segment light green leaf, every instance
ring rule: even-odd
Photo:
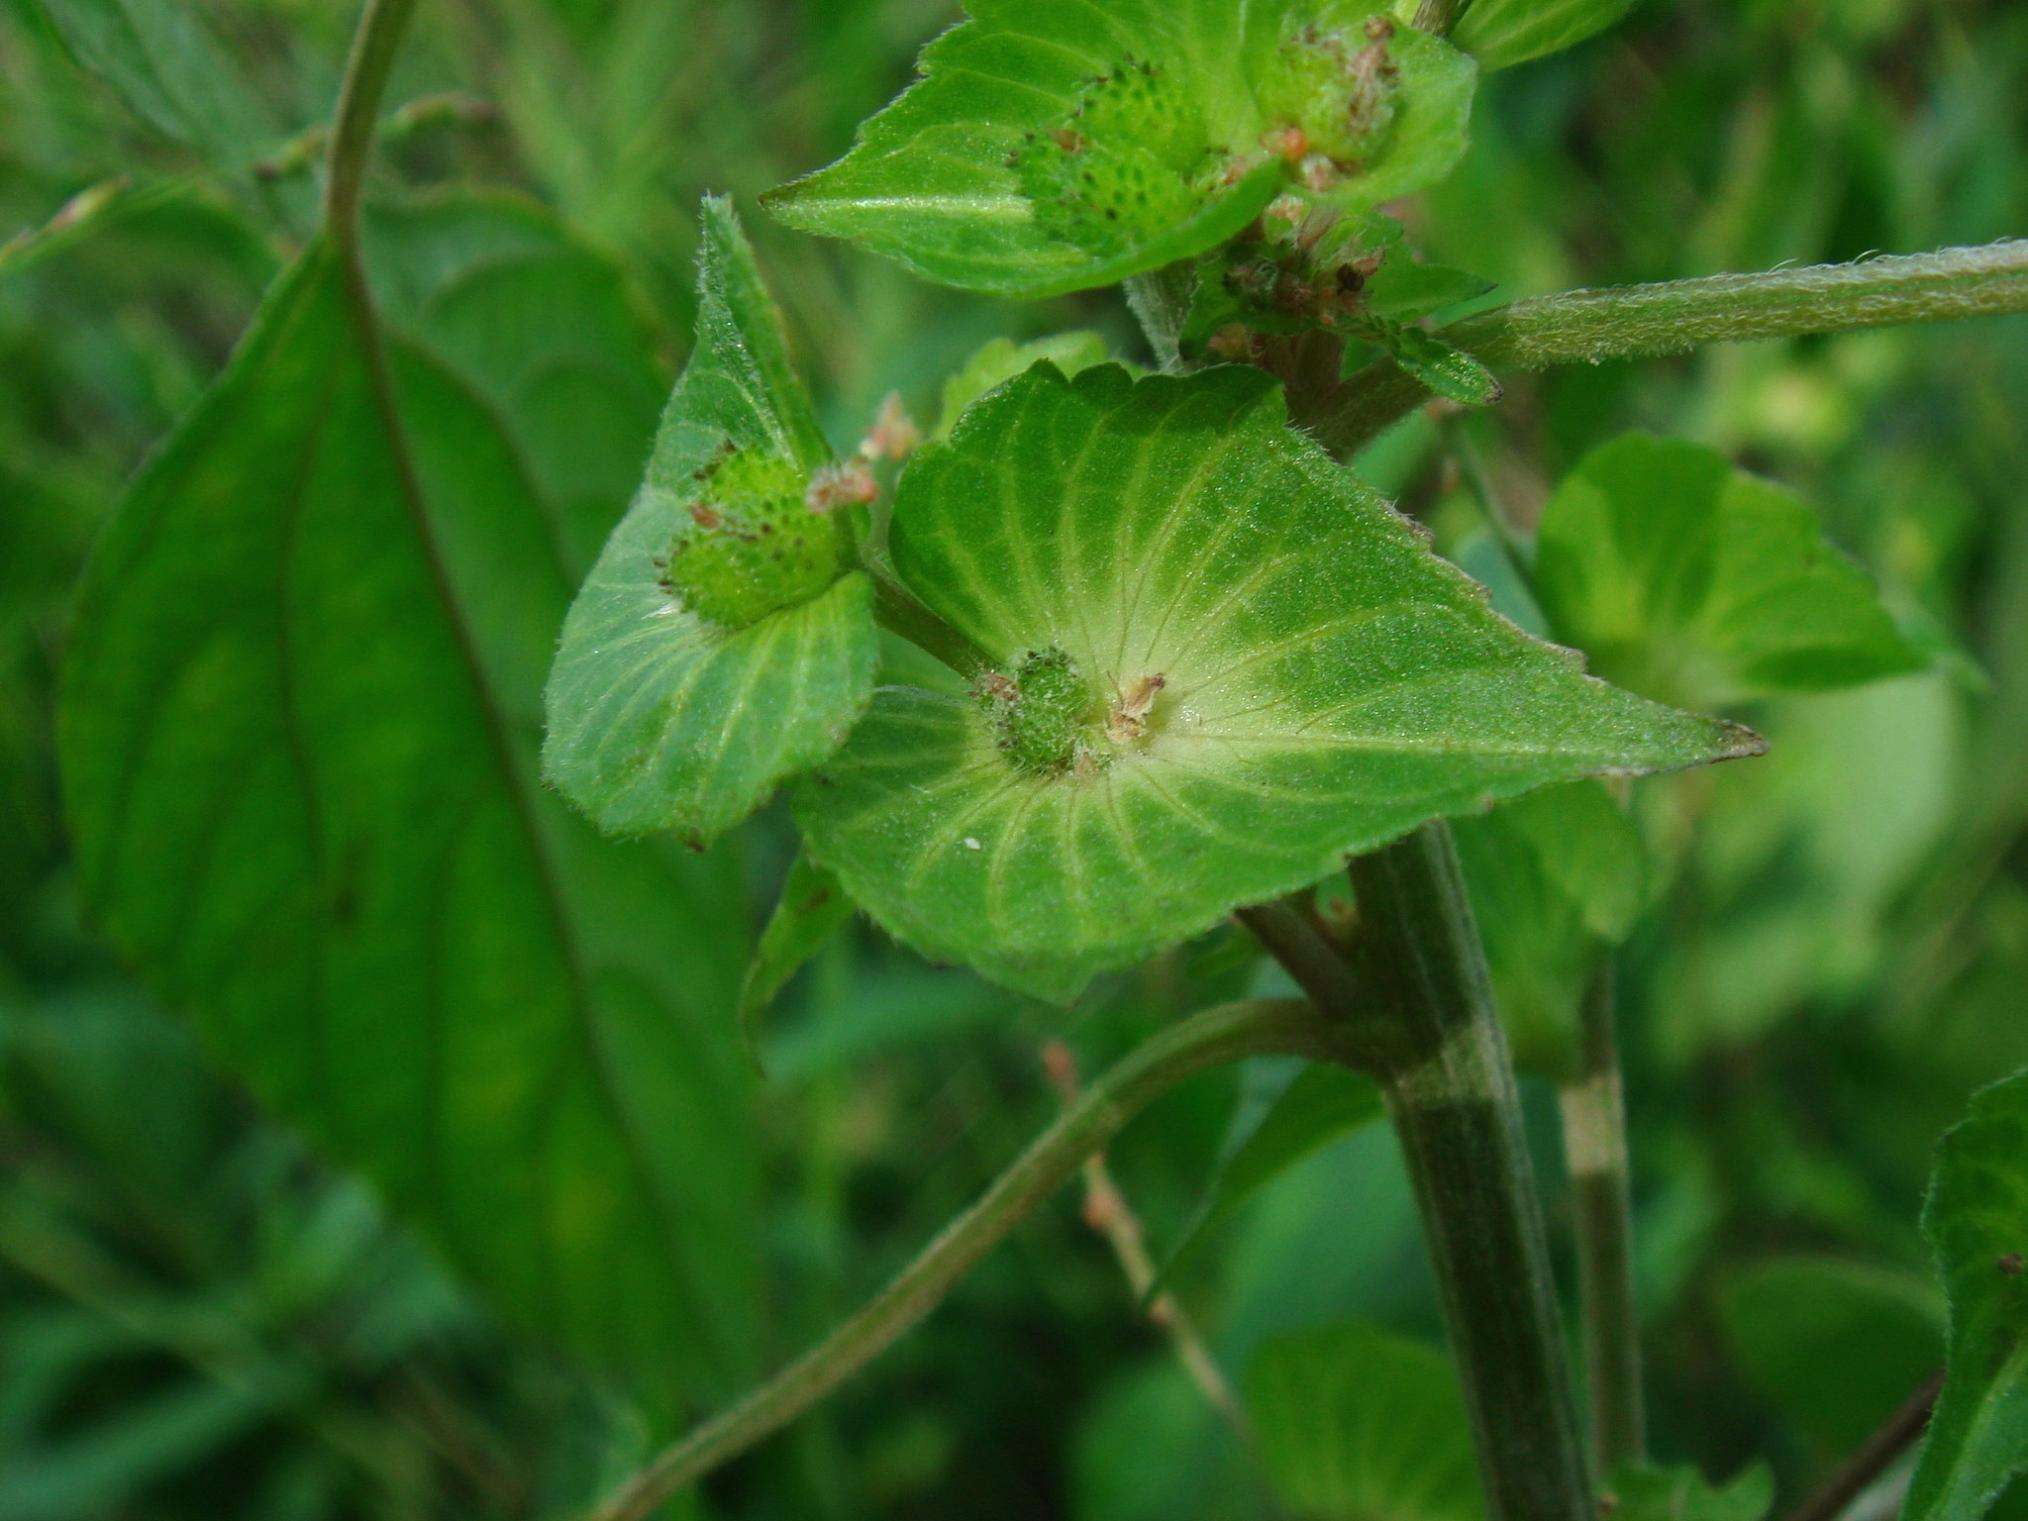
[[[1799,1428],[1826,1456],[1842,1456],[1872,1433],[1942,1363],[1944,1306],[1936,1288],[1914,1274],[1873,1264],[1810,1256],[1789,1256],[1757,1263],[1730,1276],[1721,1288],[1716,1308],[1730,1358],[1760,1395]]]
[[[1606,1508],[1617,1521],[1761,1521],[1772,1509],[1774,1490],[1772,1475],[1765,1465],[1754,1465],[1723,1486],[1714,1487],[1694,1468],[1685,1466],[1668,1469],[1628,1468],[1616,1472],[1606,1484],[1611,1503]]]
[[[1368,281],[1364,293],[1368,309],[1375,315],[1396,322],[1412,322],[1481,296],[1494,289],[1494,282],[1476,274],[1450,266],[1418,262],[1404,252],[1386,260]]]
[[[1585,649],[1606,677],[1668,701],[1704,706],[1783,690],[1818,690],[1850,685],[1920,668],[1922,658],[1903,640],[1865,573],[1829,544],[1808,505],[1770,483],[1737,470],[1718,452],[1694,444],[1633,434],[1595,449],[1562,484],[1544,511],[1539,532],[1535,586],[1556,637]]]
[[[330,1156],[359,1169],[510,1317],[640,1388],[665,1414],[704,1387],[719,1391],[751,1372],[758,1346],[751,1216],[759,1180],[728,1017],[735,995],[724,949],[741,935],[736,862],[604,842],[536,783],[539,677],[582,562],[573,561],[511,421],[459,367],[412,334],[375,330],[332,246],[317,240],[276,286],[224,375],[131,488],[85,574],[69,655],[60,733],[69,814],[87,903],[165,1001],[192,1014],[215,1053]]]
[[[1519,1062],[1535,1071],[1563,1071],[1573,1055],[1579,999],[1604,947],[1625,940],[1647,901],[1649,860],[1638,828],[1599,782],[1584,781],[1533,793],[1453,825],[1457,848],[1503,1016]]]
[[[1758,742],[1736,727],[1663,709],[1586,677],[1567,653],[1532,640],[1489,610],[1477,588],[1430,551],[1415,529],[1311,442],[1287,429],[1280,391],[1261,373],[1236,367],[1135,381],[1114,365],[1066,378],[1044,363],[972,407],[949,440],[922,449],[898,484],[890,547],[909,589],[1000,667],[971,697],[885,687],[843,751],[796,789],[808,848],[879,922],[932,958],[961,959],[1014,988],[1069,999],[1097,971],[1129,964],[1213,924],[1231,909],[1300,888],[1418,823],[1577,776],[1681,767],[1751,752]]]
[[[933,438],[947,438],[964,409],[990,391],[1027,370],[1038,361],[1047,360],[1069,376],[1109,358],[1103,335],[1087,330],[1074,330],[1021,343],[1005,338],[994,339],[980,348],[943,386],[940,413]]]
[[[1304,1066],[1282,1092],[1228,1148],[1195,1211],[1163,1266],[1158,1282],[1164,1279],[1267,1183],[1339,1136],[1381,1117],[1384,1111],[1378,1087],[1366,1076],[1338,1066],[1315,1064]]]
[[[1362,1323],[1350,1323],[1272,1340],[1259,1352],[1245,1380],[1246,1402],[1269,1481],[1284,1504],[1315,1521],[1360,1521],[1377,1516],[1393,1521],[1478,1521],[1483,1505],[1467,1415],[1454,1369],[1439,1350]]]
[[[697,341],[687,369],[668,401],[640,490],[570,609],[548,688],[544,773],[607,832],[628,835],[668,829],[700,847],[748,817],[786,779],[827,758],[845,738],[870,697],[878,654],[869,577],[853,568],[848,507],[806,505],[831,457],[788,355],[779,317],[728,201],[706,200],[702,217]],[[678,580],[676,554],[716,554],[734,557],[703,562],[696,580]],[[755,503],[748,518],[726,504]]]
[[[1500,399],[1503,388],[1487,367],[1475,357],[1422,328],[1374,318],[1357,327],[1356,334],[1379,347],[1394,363],[1437,395],[1471,408],[1488,405]],[[1344,360],[1347,375],[1363,362],[1356,349],[1348,347]]]
[[[2028,1072],[1987,1088],[1973,1099],[1968,1117],[1943,1138],[1922,1219],[1949,1299],[1946,1380],[1902,1514],[1905,1521],[1974,1521],[1988,1509],[2011,1477],[2028,1467],[2028,1263]]]
[[[1453,31],[1453,40],[1477,59],[1481,67],[1491,72],[1567,48],[1617,23],[1632,7],[1635,0],[1474,0]]]
[[[929,278],[975,290],[1032,298],[1106,284],[1194,256],[1241,232],[1280,190],[1292,186],[1348,210],[1364,210],[1438,180],[1462,155],[1475,76],[1472,60],[1438,39],[1387,20],[1381,0],[1115,0],[972,0],[971,18],[924,49],[918,83],[863,126],[853,149],[838,163],[770,193],[766,203],[793,227],[854,240]]]
[[[794,974],[849,921],[855,907],[831,873],[813,863],[805,852],[797,853],[776,906],[748,964],[739,997],[739,1025],[748,1050],[758,1064],[759,1025],[773,1001]]]
[[[38,0],[41,8],[80,67],[104,80],[137,115],[158,131],[224,165],[244,164],[276,135],[273,120],[205,25],[200,8],[175,0]]]

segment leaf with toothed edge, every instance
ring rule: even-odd
[[[792,227],[862,243],[925,277],[981,292],[1033,298],[1100,286],[1197,255],[1237,235],[1283,190],[1356,212],[1415,191],[1445,175],[1463,153],[1477,67],[1467,55],[1394,19],[1382,0],[1108,0],[970,0],[970,17],[923,50],[916,84],[866,124],[844,159],[767,194],[763,202]]]
[[[707,198],[702,213],[697,341],[690,363],[668,401],[642,486],[570,609],[548,686],[544,773],[606,831],[626,835],[669,829],[699,847],[752,814],[781,782],[830,755],[869,701],[877,658],[870,580],[850,565],[846,526],[819,523],[802,501],[805,488],[831,457],[787,352],[780,322],[729,201]],[[684,534],[700,534],[743,559],[711,565],[696,585],[672,583],[672,548]],[[736,543],[725,537],[722,484],[737,468],[749,494],[770,504]],[[719,610],[728,589],[737,609]]]
[[[964,961],[1013,988],[1067,1001],[1098,971],[1129,965],[1214,923],[1233,908],[1291,892],[1424,821],[1578,776],[1654,772],[1755,752],[1759,741],[1741,728],[1663,708],[1585,676],[1574,654],[1534,640],[1490,610],[1480,589],[1430,551],[1423,535],[1310,441],[1287,429],[1280,390],[1259,372],[1233,367],[1136,381],[1111,364],[1069,378],[1042,363],[971,408],[949,439],[919,452],[897,487],[890,546],[899,575],[929,607],[1002,665],[972,697],[885,687],[843,750],[795,789],[808,849],[877,921],[930,957]],[[1021,685],[1029,672],[1051,676],[1049,706],[1031,711]],[[1082,709],[1059,698],[1062,666],[1084,684]]]

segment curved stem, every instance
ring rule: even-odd
[[[748,1449],[822,1399],[918,1323],[983,1256],[1142,1109],[1185,1077],[1209,1067],[1259,1054],[1293,1054],[1337,1061],[1349,1060],[1344,1038],[1304,1000],[1265,1000],[1227,1005],[1200,1013],[1156,1035],[1083,1091],[971,1207],[952,1221],[882,1292],[786,1369],[666,1450],[597,1509],[590,1521],[639,1521],[685,1486]]]
[[[1465,319],[1443,330],[1445,337],[1490,367],[1531,370],[1607,359],[1675,354],[1708,344],[2028,311],[2028,238],[1984,246],[1753,274],[1727,274],[1682,281],[1575,291],[1521,302]],[[1429,397],[1429,390],[1388,361],[1379,361],[1318,394],[1305,396],[1299,417],[1334,454],[1349,455]]]
[[[1438,821],[1350,865],[1372,991],[1400,1023],[1412,1050],[1383,1074],[1383,1086],[1420,1208],[1484,1476],[1488,1521],[1596,1521],[1590,1478],[1582,1448],[1543,1222],[1522,1130],[1520,1106],[1504,1034],[1495,1014],[1484,960],[1447,826]]]
[[[371,148],[377,113],[399,45],[415,6],[415,0],[369,0],[356,32],[341,88],[330,145],[324,203],[327,230],[350,257],[356,249],[359,200],[365,167]]]
[[[1341,955],[1287,902],[1278,902],[1237,909],[1232,916],[1246,927],[1326,1016],[1342,1021],[1350,1020],[1361,1002],[1355,977]]]
[[[1580,1068],[1559,1092],[1566,1160],[1574,1196],[1574,1234],[1579,1272],[1582,1334],[1589,1389],[1593,1459],[1601,1477],[1645,1458],[1645,1424],[1638,1314],[1633,1281],[1633,1245],[1624,1101],[1616,1037],[1613,966],[1609,950],[1602,947],[1580,1005]]]

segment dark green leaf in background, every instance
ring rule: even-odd
[[[567,521],[594,506],[544,495],[542,443],[516,434],[514,374],[468,379],[473,333],[540,321],[509,282],[495,290],[517,310],[481,316],[486,274],[455,268],[489,240],[460,234],[412,315],[446,347],[371,326],[330,246],[315,242],[276,287],[225,374],[136,483],[93,558],[77,610],[60,725],[67,797],[87,900],[166,1001],[195,1015],[214,1051],[331,1156],[357,1166],[515,1321],[538,1328],[598,1366],[627,1372],[661,1410],[745,1374],[757,1357],[750,1216],[757,1182],[729,1016],[735,994],[724,951],[741,936],[731,861],[604,844],[536,783],[539,681],[580,562]],[[594,289],[556,308],[565,323],[602,299]],[[388,256],[411,271],[431,262],[414,247]],[[596,337],[583,329],[552,346],[586,352]],[[491,241],[528,236],[519,212]],[[622,368],[639,362],[639,346],[606,355]]]
[[[1757,743],[1741,729],[1653,706],[1585,676],[1566,654],[1522,635],[1373,492],[1286,426],[1280,390],[1259,372],[1235,367],[1137,381],[1110,365],[1068,379],[1044,363],[973,408],[948,441],[923,448],[899,483],[890,539],[896,568],[915,594],[1013,676],[1045,655],[1068,665],[1074,711],[1055,764],[1027,763],[977,700],[909,688],[885,687],[844,751],[797,788],[796,807],[812,852],[877,920],[930,957],[962,959],[1011,986],[1052,998],[1071,998],[1096,971],[1130,964],[1214,923],[1229,910],[1316,882],[1343,859],[1425,821],[1579,775],[1669,769],[1751,752]]]
[[[1924,663],[1895,627],[1867,574],[1828,543],[1811,508],[1778,486],[1740,471],[1716,451],[1691,443],[1631,434],[1595,449],[1559,487],[1541,516],[1535,579],[1539,600],[1557,638],[1584,649],[1604,676],[1661,699],[1692,705],[1709,705],[1778,691],[1830,689],[1915,670]]]
[[[716,510],[705,501],[720,463],[776,468],[798,498],[831,457],[789,357],[781,323],[729,201],[708,199],[703,210],[697,340],[688,367],[667,403],[640,491],[571,607],[547,691],[546,775],[607,832],[632,835],[668,829],[701,846],[748,817],[783,781],[829,756],[840,745],[870,698],[877,655],[870,580],[842,565],[824,588],[736,627],[707,616],[665,579],[674,541]],[[739,551],[780,561],[787,532],[769,525],[776,549],[757,537]],[[797,503],[787,510],[811,521],[817,514]]]
[[[1476,1521],[1482,1513],[1480,1482],[1462,1395],[1451,1362],[1435,1348],[1356,1322],[1302,1333],[1269,1342],[1257,1355],[1245,1380],[1246,1404],[1271,1483],[1284,1504],[1314,1521]]]
[[[1974,1098],[1968,1118],[1942,1139],[1923,1220],[1949,1299],[1948,1372],[1903,1512],[1905,1521],[1973,1521],[1987,1510],[2010,1478],[2028,1466],[2028,1077],[2028,1075],[2024,1073],[1985,1090]]]
[[[1607,1480],[1606,1489],[1611,1498],[1610,1514],[1625,1521],[1761,1521],[1770,1511],[1774,1496],[1773,1477],[1764,1465],[1753,1466],[1723,1485],[1714,1486],[1693,1467],[1623,1469]]]

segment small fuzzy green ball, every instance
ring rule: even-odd
[[[1098,699],[1066,652],[1055,647],[1026,653],[1016,665],[1012,676],[990,673],[975,684],[974,692],[993,729],[1000,747],[1019,770],[1038,775],[1054,775],[1071,769],[1083,759],[1097,764],[1103,754],[1098,744]]]
[[[809,477],[794,461],[757,451],[728,451],[695,475],[696,493],[684,504],[683,521],[671,541],[662,570],[662,586],[685,606],[709,621],[731,630],[746,628],[771,613],[811,601],[838,580],[850,566],[853,548],[849,526],[841,510],[813,510],[806,500]]]

